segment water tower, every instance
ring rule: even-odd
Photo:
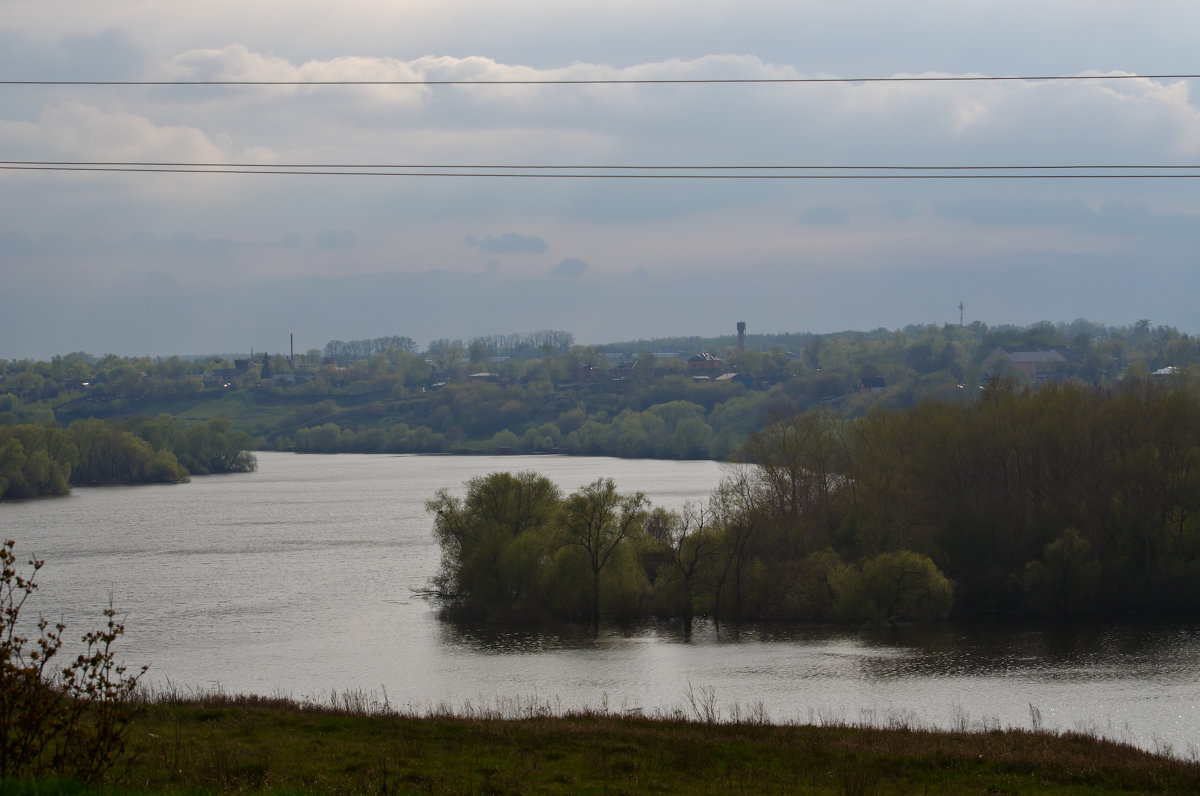
[[[744,353],[745,349],[745,340],[746,322],[737,322],[736,326],[737,330],[737,348],[739,353]]]

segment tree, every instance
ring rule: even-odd
[[[486,364],[489,358],[489,350],[486,343],[481,339],[476,338],[470,344],[468,350],[468,358],[472,366],[480,366]]]
[[[750,469],[743,466],[723,478],[710,499],[710,507],[715,523],[721,530],[723,537],[722,549],[724,561],[716,587],[716,599],[714,612],[719,618],[722,592],[729,575],[733,575],[734,621],[740,621],[743,607],[743,576],[747,565],[751,560],[755,546],[759,543],[765,523],[759,489]]]
[[[953,603],[953,590],[950,582],[929,557],[909,551],[882,554],[864,563],[859,588],[863,601],[860,606],[863,615],[881,623],[901,619],[919,620],[940,619],[947,615]]]
[[[189,473],[169,449],[155,450],[148,442],[117,424],[95,419],[77,421],[70,426],[68,431],[79,452],[78,466],[71,473],[73,484],[124,484],[186,481]]]
[[[1095,599],[1099,591],[1102,567],[1092,552],[1091,544],[1073,528],[1067,528],[1056,540],[1045,546],[1042,560],[1028,562],[1024,572],[1024,585],[1031,607],[1042,613],[1054,616],[1067,616],[1091,612],[1095,607]]]
[[[443,488],[426,505],[426,511],[434,515],[434,534],[442,549],[442,563],[433,585],[441,602],[451,613],[488,619],[528,617],[538,603],[537,582],[544,568],[544,558],[555,545],[555,521],[561,497],[557,486],[546,477],[530,472],[514,474],[498,472],[468,480],[465,498],[456,498]]]
[[[0,428],[0,500],[15,498],[28,498],[46,495],[62,495],[68,493],[72,467],[77,460],[77,451],[66,433],[60,429],[47,426],[17,425]]]
[[[670,514],[661,526],[658,536],[660,543],[668,548],[674,574],[679,584],[679,612],[685,623],[690,625],[694,612],[694,590],[704,564],[718,554],[727,541],[712,524],[713,515],[712,510],[701,505],[688,504],[677,514]]]
[[[635,384],[642,385],[648,383],[653,376],[656,364],[656,360],[652,352],[645,350],[640,350],[633,365],[630,378]]]
[[[712,428],[699,417],[689,417],[680,421],[676,427],[672,440],[672,446],[674,455],[681,459],[696,459],[705,458],[709,455],[712,438]]]
[[[771,422],[749,438],[746,448],[749,459],[759,465],[754,476],[761,486],[760,493],[768,511],[779,525],[794,554],[812,552],[826,545],[832,496],[848,465],[843,423],[830,410],[816,409]]]
[[[624,497],[617,492],[615,482],[610,478],[595,481],[567,498],[563,507],[563,526],[566,544],[579,547],[585,553],[591,578],[591,620],[593,627],[598,627],[600,612],[600,588],[601,574],[623,542],[640,528],[646,514],[646,497],[641,491]]]

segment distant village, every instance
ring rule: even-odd
[[[826,334],[750,334],[746,321],[730,325],[730,335],[664,339],[580,346],[569,332],[548,331],[458,340],[433,340],[422,350],[412,338],[399,336],[342,341],[296,353],[292,335],[283,354],[151,357],[95,356],[79,352],[53,357],[49,362],[0,361],[0,424],[62,422],[92,416],[129,416],[148,411],[202,417],[224,414],[258,439],[287,441],[317,421],[337,423],[340,432],[401,424],[447,436],[439,445],[452,448],[459,440],[507,429],[522,434],[537,426],[545,432],[527,444],[558,449],[579,418],[563,419],[577,403],[587,419],[609,424],[624,409],[642,412],[664,402],[683,401],[699,408],[714,440],[720,441],[721,422],[737,426],[730,439],[743,438],[749,427],[726,417],[721,407],[743,395],[759,396],[739,410],[777,413],[825,405],[849,417],[863,413],[874,403],[898,409],[925,399],[959,401],[978,393],[991,379],[1004,378],[1028,388],[1071,382],[1095,386],[1118,383],[1128,375],[1162,380],[1181,375],[1200,360],[1200,340],[1144,320],[1123,328],[1078,320],[1068,324],[989,327],[980,323],[931,325]],[[495,413],[496,423],[469,420],[471,411]],[[233,402],[232,395],[250,393],[254,398]],[[301,411],[304,406],[326,407],[328,411]]]

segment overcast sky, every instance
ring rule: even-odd
[[[563,328],[584,343],[681,334],[726,335],[742,319],[753,332],[830,331],[956,321],[963,300],[968,322],[1017,323],[1087,319],[1123,326],[1142,318],[1200,333],[1200,180],[721,180],[150,174],[0,170],[0,358],[47,357],[57,353],[173,354],[284,350],[293,331],[300,351],[336,340],[404,334],[418,341]],[[300,164],[715,166],[1200,165],[1199,80],[1116,81],[331,87],[0,86],[0,160]],[[1159,74],[1196,74],[1200,3],[1173,0],[829,2],[361,0],[176,1],[4,0],[0,24],[0,80],[544,80]]]

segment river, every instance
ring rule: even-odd
[[[439,555],[423,503],[441,486],[460,493],[466,479],[497,470],[537,470],[568,491],[610,475],[622,491],[643,490],[655,504],[674,508],[706,497],[723,474],[718,463],[646,461],[551,456],[469,457],[260,453],[256,473],[199,477],[184,485],[74,489],[70,497],[0,504],[0,533],[17,541],[16,554],[45,559],[38,594],[26,609],[66,621],[71,639],[98,625],[110,597],[128,624],[118,652],[130,666],[150,663],[149,681],[160,687],[328,699],[331,694],[360,691],[405,708],[514,705],[533,701],[551,707],[692,711],[689,693],[728,716],[761,708],[772,721],[836,721],[950,727],[1031,727],[1084,731],[1185,756],[1200,754],[1200,625],[1176,622],[1066,626],[1035,624],[946,624],[880,629],[753,625],[734,630],[699,620],[688,634],[674,622],[607,623],[596,636],[579,627],[486,627],[443,623],[418,592],[435,572]]]

